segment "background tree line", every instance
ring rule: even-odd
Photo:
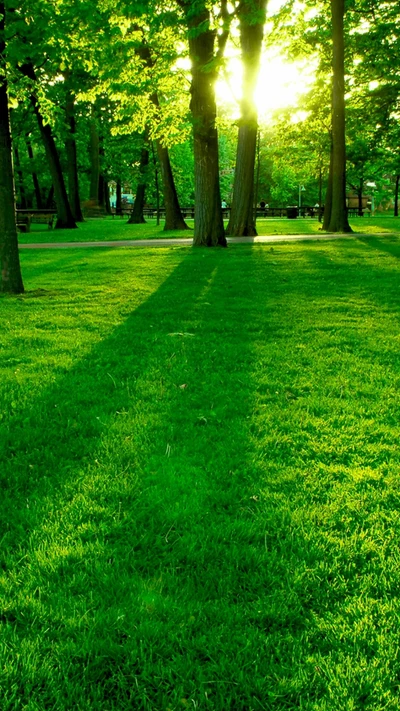
[[[119,210],[123,185],[132,185],[137,198],[129,222],[142,222],[144,204],[157,201],[157,182],[166,214],[165,229],[186,229],[179,204],[195,203],[194,245],[226,246],[226,235],[256,235],[254,205],[261,197],[270,203],[294,203],[299,184],[304,185],[308,202],[325,202],[324,230],[348,232],[345,191],[351,187],[361,198],[366,182],[376,182],[378,196],[393,188],[396,212],[400,162],[398,153],[399,63],[399,17],[395,0],[377,4],[369,0],[328,0],[318,3],[284,1],[279,10],[267,18],[267,0],[204,2],[121,2],[116,9],[112,1],[70,3],[64,0],[51,3],[8,0],[0,4],[0,259],[2,268],[1,291],[19,292],[23,287],[19,269],[14,204],[14,190],[21,206],[34,204],[39,209],[56,202],[58,228],[74,228],[83,219],[82,206],[100,214],[110,211],[108,185],[114,182]],[[281,111],[273,126],[260,127],[254,97],[262,51],[263,45],[276,46],[293,59],[315,58],[315,84],[303,98],[294,122],[293,111]],[[244,70],[238,120],[232,121],[222,105],[217,108],[216,81],[227,67],[226,48],[233,40],[239,48]],[[222,198],[232,203],[229,224],[224,228],[221,207]],[[190,72],[180,68],[182,57],[190,60]]]

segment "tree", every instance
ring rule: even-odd
[[[243,0],[239,4],[238,12],[240,23],[240,39],[243,69],[242,97],[241,102],[241,117],[239,123],[239,128],[232,208],[226,234],[240,236],[257,234],[255,225],[253,205],[254,197],[254,173],[258,124],[257,110],[254,99],[254,95],[259,71],[262,45],[266,15],[267,0]]]
[[[191,100],[190,105],[193,127],[195,186],[195,211],[194,246],[227,246],[222,216],[219,177],[218,136],[216,121],[216,109],[215,86],[218,74],[218,65],[223,53],[228,34],[227,2],[221,1],[222,14],[224,21],[223,31],[218,37],[218,47],[216,52],[217,28],[212,26],[212,20],[208,4],[198,0],[191,2],[180,0],[179,4],[183,9],[188,29],[189,51],[191,62]]]
[[[331,156],[327,196],[326,195],[323,229],[329,232],[352,232],[348,220],[346,202],[346,154],[345,131],[345,107],[344,52],[344,26],[345,0],[331,0],[332,40],[332,135]]]
[[[0,5],[0,292],[5,293],[22,293],[24,290],[20,267],[15,213],[14,190],[11,137],[9,123],[9,113],[7,87],[6,62],[5,57],[6,52],[5,37],[5,5],[3,1]]]

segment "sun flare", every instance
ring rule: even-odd
[[[311,88],[315,75],[315,63],[311,60],[300,62],[287,62],[279,53],[268,51],[263,54],[255,96],[260,123],[270,121],[274,111],[292,106],[296,108],[300,96]],[[242,73],[241,59],[236,56],[231,56],[228,61],[226,72],[218,80],[216,87],[217,99],[234,118],[239,117],[240,111],[239,104],[241,95]]]

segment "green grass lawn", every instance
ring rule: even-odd
[[[399,711],[400,535],[399,447],[400,425],[399,297],[400,245],[396,238],[256,246],[236,245],[223,250],[165,249],[22,252],[26,295],[0,298],[1,335],[0,496],[0,694],[2,711],[177,711],[183,709],[226,711]]]
[[[79,225],[78,229],[70,230],[50,230],[44,225],[32,224],[30,233],[18,235],[20,243],[45,242],[127,240],[173,238],[179,237],[192,238],[193,231],[163,231],[163,222],[158,227],[153,219],[142,225],[128,225],[126,218],[106,218],[104,219],[90,219]],[[278,219],[268,218],[257,220],[257,228],[259,235],[292,234],[312,234],[320,232],[320,224],[317,219],[306,218],[302,219],[290,219],[284,218]],[[349,221],[354,231],[368,234],[400,232],[400,219],[387,216],[377,217],[370,218],[354,218]],[[188,225],[193,229],[193,221],[188,219]]]

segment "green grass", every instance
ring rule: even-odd
[[[72,230],[48,230],[47,226],[32,224],[30,233],[18,235],[20,243],[48,242],[65,242],[121,240],[132,240],[170,238],[182,237],[191,238],[193,234],[192,230],[186,231],[163,231],[163,222],[159,227],[153,219],[142,225],[128,225],[126,219],[106,218],[104,219],[91,219],[79,225],[78,229]],[[320,224],[317,219],[306,218],[290,220],[286,218],[278,219],[269,218],[257,220],[257,228],[259,235],[298,234],[312,234],[320,232]],[[354,218],[349,221],[354,231],[368,234],[400,232],[399,219],[387,216],[370,218]],[[188,219],[188,225],[193,229],[193,221]]]
[[[399,309],[400,244],[396,238],[257,246],[237,245],[226,250],[167,249],[22,252],[26,295],[0,298],[1,335],[0,510],[0,694],[2,711],[106,711],[199,709],[253,711],[398,711],[400,676],[398,648],[400,564],[399,415],[400,396]]]

